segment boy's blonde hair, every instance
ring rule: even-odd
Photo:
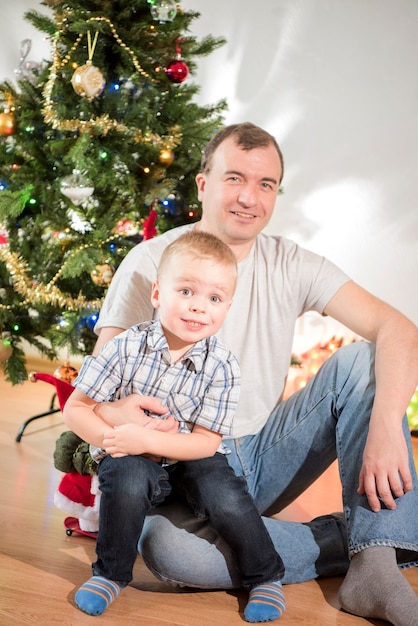
[[[160,278],[165,269],[173,257],[180,254],[187,254],[192,256],[196,259],[211,259],[234,270],[235,275],[237,275],[237,262],[234,254],[231,249],[216,236],[203,231],[193,230],[182,235],[168,245],[165,249],[161,257],[157,272],[157,278]]]

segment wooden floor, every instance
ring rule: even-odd
[[[18,444],[15,439],[20,424],[30,416],[44,411],[48,408],[53,388],[44,382],[30,383],[13,387],[0,376],[0,626],[41,625],[83,626],[95,623],[130,626],[232,626],[245,623],[241,616],[247,595],[243,592],[177,592],[152,577],[138,557],[133,583],[102,617],[94,618],[81,613],[75,606],[73,598],[75,590],[90,574],[90,564],[94,557],[95,541],[87,538],[66,535],[63,525],[64,513],[53,506],[53,495],[62,474],[53,467],[52,457],[56,439],[65,428],[60,412],[32,423]],[[333,578],[285,587],[287,610],[279,622],[281,626],[360,626],[364,624],[385,625],[382,621],[358,618],[344,613],[339,608],[337,596],[341,578]],[[335,465],[307,493],[282,514],[282,518],[305,521],[317,515],[341,509],[339,482]],[[405,575],[418,593],[418,569],[408,571]],[[54,366],[50,364],[41,368],[37,371],[54,371]],[[414,440],[416,450],[418,458],[418,440]]]

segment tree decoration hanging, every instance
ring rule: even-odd
[[[61,192],[73,202],[73,204],[77,206],[81,204],[94,193],[94,185],[83,173],[76,169],[74,169],[71,175],[65,177],[61,180],[60,185]]]
[[[148,0],[150,7],[150,11],[153,18],[161,23],[170,22],[174,19],[177,13],[177,6],[175,0]]]
[[[29,54],[31,49],[32,43],[30,39],[25,39],[21,42],[20,51],[20,56],[19,63],[18,67],[14,70],[15,75],[18,80],[25,79],[34,85],[38,80],[38,74],[42,68],[42,64],[34,61],[26,60]]]
[[[78,370],[72,366],[68,360],[62,365],[57,367],[53,375],[60,380],[63,380],[68,383],[72,385],[78,374]]]
[[[10,136],[16,133],[17,127],[17,123],[15,115],[15,107],[13,103],[13,98],[11,94],[7,94],[7,102],[4,107],[4,111],[0,115],[0,136]]]
[[[115,271],[114,267],[107,262],[97,265],[94,270],[89,274],[94,284],[101,286],[109,286],[112,280]]]
[[[0,248],[3,247],[5,247],[9,245],[8,233],[6,229],[1,226],[1,223],[0,226]]]
[[[5,136],[10,136],[15,134],[17,128],[17,124],[15,116],[13,112],[9,110],[6,110],[2,113],[0,113],[0,135]]]
[[[74,89],[77,94],[90,100],[100,95],[103,91],[106,85],[102,72],[92,64],[92,61],[99,33],[97,30],[92,43],[90,29],[87,33],[88,49],[88,59],[85,65],[78,67],[73,74],[71,82]]]
[[[189,69],[187,65],[181,56],[181,48],[180,46],[181,38],[178,38],[176,45],[176,55],[175,59],[170,62],[166,67],[165,72],[169,80],[173,83],[181,83],[185,81],[189,73]]]
[[[172,164],[174,159],[174,155],[173,151],[169,148],[164,148],[160,150],[159,158],[159,162],[166,167],[168,167]]]
[[[155,226],[158,214],[155,207],[157,206],[159,200],[154,200],[151,205],[150,210],[148,217],[144,220],[143,227],[143,239],[146,240],[152,239],[153,237],[157,235],[157,230]]]

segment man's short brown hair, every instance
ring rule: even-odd
[[[257,148],[267,147],[273,145],[277,152],[280,160],[282,171],[280,182],[282,181],[284,170],[284,164],[282,152],[275,138],[269,133],[260,127],[250,122],[228,125],[216,133],[208,143],[203,152],[200,171],[203,173],[209,173],[212,165],[213,154],[222,142],[231,136],[240,148],[247,151]]]

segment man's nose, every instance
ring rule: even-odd
[[[240,188],[240,192],[238,198],[239,201],[242,206],[250,207],[256,205],[257,199],[256,189],[253,185],[247,184]]]

